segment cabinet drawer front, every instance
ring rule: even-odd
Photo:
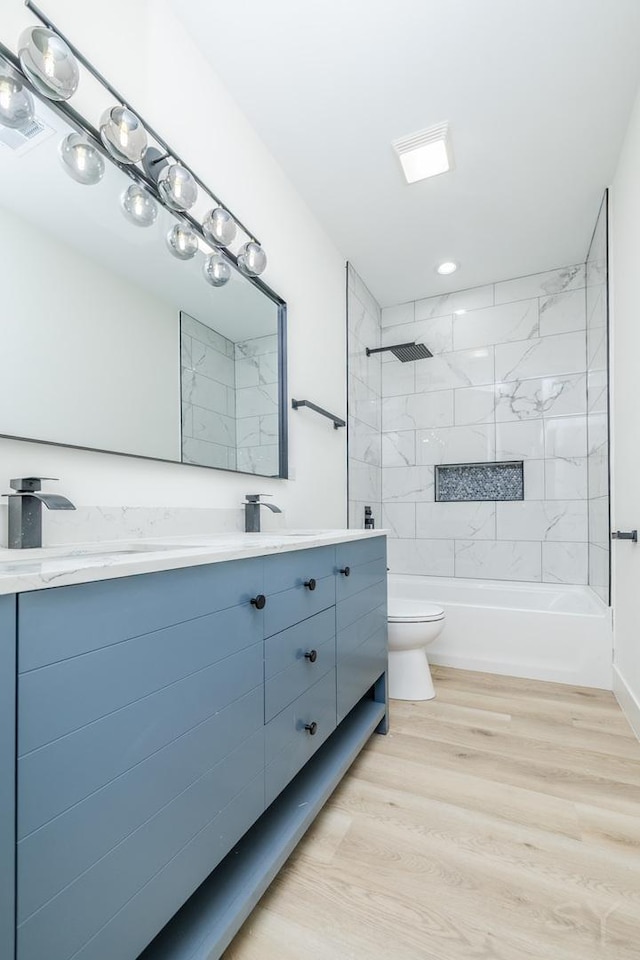
[[[386,602],[370,611],[341,631],[337,638],[337,657],[338,663],[345,657],[380,631],[387,628],[387,609]]]
[[[264,592],[269,595],[287,590],[302,583],[310,578],[318,580],[328,577],[334,573],[335,560],[335,548],[331,546],[294,551],[270,556],[265,561],[265,585]]]
[[[377,582],[352,596],[341,601],[336,606],[336,629],[338,635],[350,625],[371,611],[386,603],[387,599],[387,587],[386,580]]]
[[[137,576],[37,591],[20,595],[19,604],[21,639],[19,655],[19,669],[26,671],[147,633],[244,603],[264,590],[263,559],[255,558],[146,574]],[[261,613],[254,611],[258,620]]]
[[[336,727],[336,670],[332,670],[266,725],[265,757],[267,766],[265,771],[266,787],[266,805],[271,802],[323,743]],[[304,725],[317,723],[316,734],[311,736]]]
[[[337,686],[338,690],[337,719],[340,723],[349,712],[387,668],[387,628],[386,623],[377,632],[367,638],[364,642],[342,654],[337,665]]]
[[[367,563],[373,560],[381,558],[386,559],[386,535],[347,542],[336,545],[336,563],[338,568],[351,567]]]
[[[246,604],[143,635],[21,674],[19,684],[20,717],[19,722],[19,753],[23,754],[69,733],[179,680],[226,658],[262,639],[262,619],[251,605]]]
[[[88,797],[19,842],[18,847],[18,885],[19,923],[27,918],[99,860],[172,801],[263,727],[263,702],[260,687],[211,717]]]
[[[241,807],[230,814],[236,828],[229,832],[221,850],[219,844],[196,877],[192,875],[186,883],[181,873],[173,869],[172,859],[189,849],[197,855],[198,835],[216,830],[216,820],[250,784],[254,794],[254,809],[259,812],[264,806],[263,778],[259,776],[264,758],[264,727],[174,799],[27,920],[18,927],[18,960],[68,960],[72,956],[89,960],[133,960],[137,954],[126,950],[125,946],[131,935],[124,930],[121,948],[108,954],[93,938],[110,921],[117,917],[119,911],[165,868],[167,868],[166,916],[170,916],[206,877],[237,839],[252,824],[240,820]],[[134,929],[147,927],[148,921],[143,915],[132,918]],[[147,939],[152,939],[158,928],[145,930]]]
[[[335,613],[332,607],[272,637],[265,641],[265,718],[267,722],[314,684],[329,670],[335,666]],[[305,657],[309,652],[313,658]]]
[[[256,688],[263,689],[263,648],[260,642],[220,662],[189,676],[77,730],[19,759],[20,800],[18,812],[18,835],[23,837],[116,778],[121,776],[151,755],[206,721],[214,714]]]
[[[357,565],[349,567],[349,575],[347,576],[339,572],[336,581],[336,600],[341,601],[375,584],[386,581],[387,576],[385,556]]]
[[[265,637],[269,637],[334,605],[335,601],[335,575],[331,575],[316,581],[315,589],[311,590],[302,583],[286,591],[267,596],[267,602],[263,612]]]

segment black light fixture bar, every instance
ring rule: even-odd
[[[157,142],[168,155],[189,171],[200,188],[217,204],[227,210],[242,231],[255,243],[260,244],[258,239],[223,201],[202,182],[183,159],[174,151],[146,121],[141,115],[103,75],[93,65],[57,26],[53,21],[48,18],[32,0],[25,0],[25,6],[47,27],[59,36],[68,46],[76,58],[107,91],[122,105],[138,116],[148,134]],[[99,143],[101,142],[99,132],[71,107],[66,104],[62,108],[63,112],[69,115]],[[140,180],[153,189],[154,195],[157,195],[153,181],[136,168],[135,172]],[[200,226],[191,216],[186,216],[193,226]],[[19,62],[12,55],[11,60],[18,69]],[[233,260],[237,263],[235,256],[229,253]],[[125,170],[126,165],[118,164]]]

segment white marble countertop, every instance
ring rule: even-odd
[[[0,595],[135,575],[185,567],[274,554],[385,535],[383,531],[342,530],[321,530],[270,532],[253,534],[231,533],[151,539],[134,539],[85,543],[56,547],[20,550],[0,549]]]

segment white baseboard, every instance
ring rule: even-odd
[[[613,671],[613,692],[624,714],[636,736],[640,739],[640,702],[632,692],[627,683],[614,664]]]

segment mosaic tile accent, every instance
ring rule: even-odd
[[[495,463],[436,465],[435,501],[507,501],[524,499],[523,461],[512,461]]]

